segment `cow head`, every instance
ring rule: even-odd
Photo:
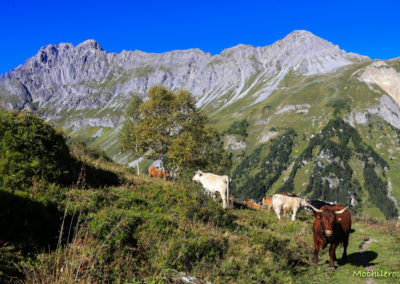
[[[308,205],[308,200],[306,199],[301,198],[300,203],[301,207],[304,208]]]
[[[195,172],[195,174],[192,179],[194,181],[200,182],[201,176],[202,178],[203,172],[200,170],[199,170]]]
[[[314,212],[314,216],[315,218],[320,220],[321,222],[322,229],[325,235],[325,236],[330,237],[333,235],[333,226],[336,219],[336,215],[342,214],[344,212],[348,209],[348,206],[342,209],[337,211],[329,209],[323,209],[325,210],[318,209],[313,206],[310,204],[307,205],[312,208]]]

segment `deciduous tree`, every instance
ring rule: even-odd
[[[141,121],[141,114],[139,109],[143,102],[137,94],[133,94],[132,99],[126,110],[124,117],[125,117],[123,124],[118,136],[120,144],[122,149],[126,151],[133,151],[137,160],[137,171],[138,175],[140,174],[139,161],[140,155],[142,154],[140,145],[141,141],[139,136],[140,134],[138,127]]]
[[[216,130],[207,125],[207,117],[203,115],[197,107],[195,100],[189,92],[185,91],[179,91],[175,93],[160,86],[155,86],[149,90],[147,96],[148,100],[139,106],[139,123],[126,124],[123,128],[128,134],[123,135],[120,141],[126,141],[126,150],[130,147],[138,147],[138,152],[146,154],[148,158],[161,161],[162,166],[177,176],[189,176],[193,170],[197,169],[210,170],[218,173],[222,173],[230,167],[230,160],[223,148],[223,144]],[[133,139],[133,135],[138,140]]]

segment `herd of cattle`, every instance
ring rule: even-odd
[[[275,194],[271,197],[264,197],[261,204],[255,203],[248,199],[245,200],[245,204],[249,207],[258,210],[265,206],[269,212],[272,208],[280,221],[281,213],[285,215],[292,211],[291,220],[295,220],[297,212],[302,209],[312,211],[314,215],[313,228],[314,254],[313,263],[317,263],[319,250],[324,249],[330,243],[329,255],[330,255],[329,269],[335,269],[334,260],[336,260],[336,248],[339,244],[343,244],[344,249],[342,257],[342,261],[347,258],[347,249],[351,227],[351,215],[349,209],[340,204],[318,200],[310,200],[298,197],[297,195],[288,193]],[[227,175],[221,176],[210,173],[204,173],[200,170],[195,172],[192,180],[201,184],[207,193],[211,194],[215,199],[215,194],[220,193],[223,204],[223,208],[229,208],[229,186],[230,180]],[[169,175],[164,170],[155,176],[153,167],[149,167],[149,176],[161,178]],[[395,227],[400,227],[400,216],[399,221]]]

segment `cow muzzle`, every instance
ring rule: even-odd
[[[328,236],[332,236],[333,232],[332,230],[325,230],[325,235]]]

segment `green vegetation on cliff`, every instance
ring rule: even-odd
[[[249,198],[259,201],[263,198],[269,189],[288,167],[292,150],[294,138],[296,134],[293,129],[289,129],[279,137],[271,139],[270,143],[260,145],[235,168],[232,174],[232,191],[235,196],[242,199]]]
[[[363,140],[356,130],[340,118],[335,118],[330,121],[315,137],[311,138],[306,149],[297,158],[289,178],[278,191],[285,191],[292,192],[294,189],[294,180],[296,175],[300,169],[309,163],[313,163],[313,169],[309,177],[309,182],[305,192],[309,194],[311,198],[332,201],[334,200],[345,205],[352,205],[359,204],[362,193],[361,182],[355,178],[353,170],[350,165],[350,161],[352,158],[360,161],[364,165],[363,177],[365,181],[365,187],[373,204],[379,208],[384,214],[389,219],[397,216],[398,212],[395,203],[388,197],[386,175],[389,168],[388,163],[369,146]]]

